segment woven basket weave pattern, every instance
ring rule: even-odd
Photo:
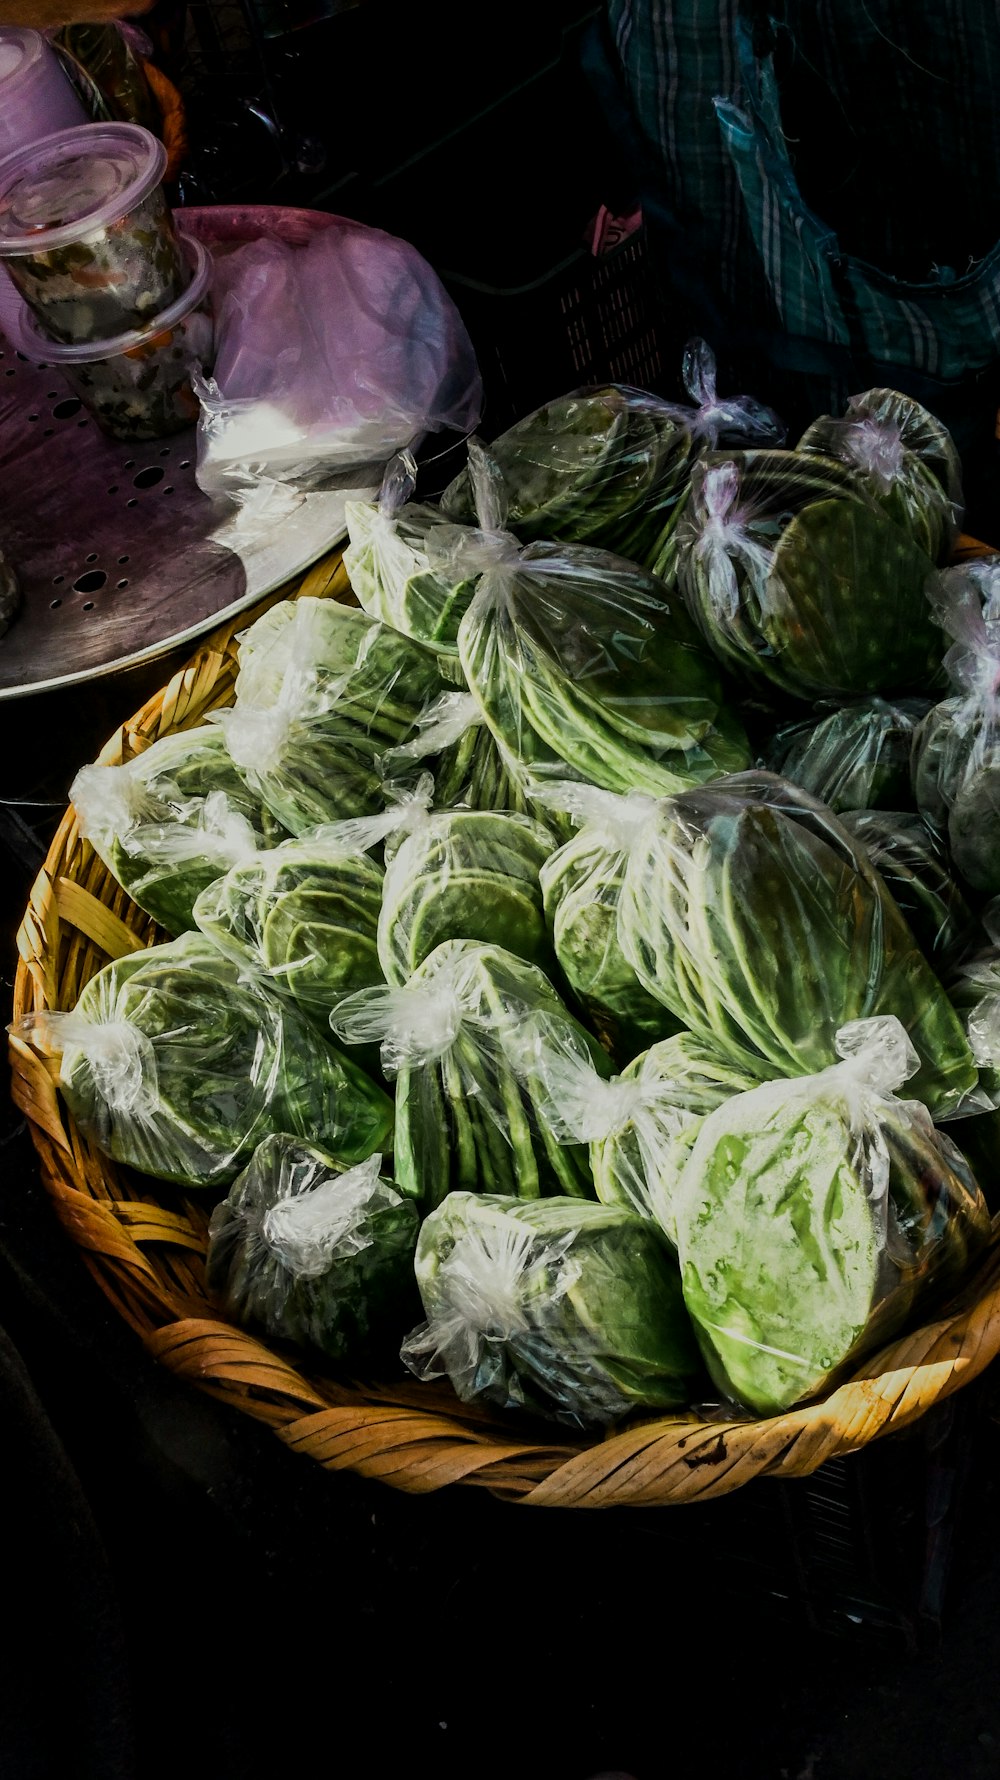
[[[11,1042],[14,1097],[28,1119],[46,1185],[64,1227],[107,1295],[161,1364],[202,1389],[271,1425],[288,1446],[333,1470],[348,1469],[414,1493],[457,1483],[477,1484],[514,1501],[561,1506],[652,1506],[724,1495],[756,1476],[805,1476],[823,1463],[913,1422],[935,1403],[975,1378],[1000,1349],[1000,1219],[987,1257],[947,1314],[884,1348],[824,1402],[767,1420],[706,1423],[683,1415],[640,1421],[605,1437],[571,1440],[459,1403],[448,1386],[353,1381],[303,1369],[303,1362],[224,1320],[207,1295],[203,1270],[209,1209],[203,1200],[120,1170],[81,1136],[56,1094],[54,1064],[16,1037]],[[122,891],[81,836],[70,808],[34,887],[20,931],[14,1014],[73,1007],[84,985],[109,959],[156,942],[162,934]],[[276,599],[301,594],[353,600],[339,553],[210,638],[189,662],[109,743],[100,757],[106,764],[126,760],[169,731],[197,726],[209,711],[231,702],[236,675],[236,633]]]

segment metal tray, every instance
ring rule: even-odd
[[[103,435],[58,372],[32,364],[19,348],[16,318],[8,298],[0,313],[0,470],[0,542],[17,568],[24,596],[22,611],[0,642],[0,700],[73,685],[151,660],[195,639],[304,570],[345,536],[344,507],[354,490],[310,494],[297,509],[251,531],[231,503],[215,504],[196,487],[194,430],[146,444],[119,443]],[[336,219],[326,214],[262,207],[185,210],[184,226],[221,250],[266,232],[299,242]]]

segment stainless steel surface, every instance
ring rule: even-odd
[[[0,643],[0,699],[22,696],[90,679],[155,658],[195,639],[306,568],[344,536],[343,509],[351,491],[310,495],[293,512],[281,511],[251,529],[228,502],[216,507],[195,485],[195,430],[147,444],[124,444],[105,437],[57,372],[30,364],[5,334],[0,334],[0,545],[16,567],[24,595],[22,611]]]

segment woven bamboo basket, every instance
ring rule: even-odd
[[[225,1320],[208,1296],[203,1275],[209,1208],[202,1199],[117,1168],[80,1134],[57,1096],[54,1064],[12,1037],[13,1097],[26,1116],[57,1215],[100,1285],[158,1362],[201,1389],[270,1425],[288,1446],[333,1470],[349,1470],[415,1494],[459,1483],[479,1485],[510,1501],[563,1507],[652,1506],[701,1500],[731,1492],[755,1477],[798,1477],[915,1421],[937,1403],[976,1378],[1000,1350],[1000,1216],[984,1262],[939,1318],[885,1347],[826,1399],[771,1419],[708,1423],[680,1414],[635,1422],[605,1436],[567,1439],[460,1403],[448,1386],[345,1378],[309,1369],[299,1356],[279,1350]],[[14,1014],[73,1007],[84,984],[108,959],[150,945],[164,936],[121,890],[80,835],[72,807],[64,817],[19,929]],[[108,744],[100,758],[110,764],[130,758],[163,734],[198,725],[209,711],[232,701],[237,659],[236,633],[256,612],[220,628]],[[338,553],[261,604],[298,594],[353,600]]]

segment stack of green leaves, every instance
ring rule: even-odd
[[[383,981],[376,942],[385,870],[369,853],[385,835],[385,818],[373,817],[327,825],[236,866],[202,892],[194,905],[195,925],[227,955],[260,971],[304,1010],[326,1019],[334,1003],[350,992]]]
[[[749,1048],[780,1073],[809,1075],[833,1061],[836,1031],[845,1021],[892,1013],[903,1022],[921,1062],[913,1087],[937,1118],[952,1116],[977,1088],[977,1069],[955,1012],[879,874],[834,815],[805,792],[772,774],[748,773],[659,802],[628,858],[619,908],[619,943],[641,981],[688,1028],[720,1045],[738,1061]]]
[[[104,864],[135,902],[173,935],[192,928],[194,901],[201,890],[231,866],[281,837],[282,830],[244,783],[230,759],[224,737],[217,728],[208,726],[165,736],[123,765],[83,767],[76,775],[70,792],[82,833]]]
[[[207,1285],[231,1317],[241,1324],[258,1327],[274,1337],[318,1350],[333,1360],[386,1351],[413,1310],[419,1308],[412,1267],[420,1217],[414,1204],[380,1176],[382,1157],[378,1153],[346,1172],[331,1156],[297,1138],[279,1133],[264,1139],[211,1216],[206,1266]]]
[[[813,718],[780,729],[769,746],[766,763],[769,769],[794,782],[837,813],[878,808],[897,810],[906,808],[911,798],[910,760],[914,729],[930,708],[927,700],[907,699],[891,702],[875,696],[843,706],[819,719]]]
[[[513,763],[505,757],[486,724],[475,696],[467,691],[453,690],[442,694],[422,714],[417,723],[417,732],[409,741],[383,757],[383,768],[391,778],[403,778],[418,765],[429,762],[433,766],[436,807],[442,809],[509,810],[524,813],[527,806],[524,791]]]
[[[477,483],[482,530],[476,548],[483,576],[459,629],[460,660],[467,680],[500,747],[534,777],[578,779],[616,792],[643,791],[657,796],[737,769],[748,761],[748,745],[738,719],[725,709],[721,680],[680,601],[657,580],[627,561],[580,545],[539,543],[520,548],[503,529],[503,489],[487,456],[473,441],[469,453]]]
[[[513,1037],[532,1015],[544,1011],[559,1025],[576,1029],[601,1074],[610,1074],[610,1063],[598,1043],[573,1020],[543,972],[500,947],[456,939],[439,945],[403,987],[363,991],[346,998],[331,1014],[332,1029],[347,1044],[380,1042],[383,1071],[396,1081],[394,1179],[428,1211],[452,1191],[500,1192],[533,1199],[543,1193],[594,1196],[585,1148],[559,1145],[540,1112],[530,1084],[520,1078],[512,1052]]]
[[[812,423],[800,440],[796,450],[836,459],[861,472],[873,497],[892,519],[917,539],[930,557],[941,563],[946,561],[958,532],[962,508],[961,459],[945,426],[910,396],[879,387],[850,399],[842,419],[824,415]]]
[[[863,846],[939,979],[945,982],[953,966],[977,943],[978,924],[956,880],[947,852],[932,828],[918,813],[903,811],[861,810],[843,813],[840,820],[850,836]]]
[[[448,574],[446,552],[433,550],[435,535],[455,529],[438,508],[411,500],[416,484],[416,463],[408,451],[390,460],[377,501],[350,501],[344,511],[350,539],[343,561],[360,606],[372,617],[444,656],[457,656],[458,623],[474,592],[474,579]]]
[[[554,844],[548,831],[530,818],[512,813],[457,810],[432,816],[408,835],[394,854],[386,873],[378,930],[378,957],[387,982],[403,985],[441,942],[454,939],[477,940],[500,947],[548,971],[552,961],[538,876]]]
[[[85,985],[74,1012],[28,1015],[17,1030],[59,1057],[59,1087],[80,1129],[111,1157],[142,1172],[199,1189],[230,1182],[265,1135],[279,1130],[317,1142],[345,1165],[391,1146],[392,1103],[351,1060],[325,1041],[267,982],[242,971],[201,934],[187,933],[179,939],[113,960]]]
[[[274,606],[249,629],[242,641],[235,704],[217,714],[231,755],[244,780],[292,834],[299,835],[325,822],[377,812],[383,805],[382,755],[410,739],[420,714],[443,690],[434,655],[401,634],[336,601],[305,597]]]
[[[654,800],[638,794],[623,797],[578,783],[557,782],[538,791],[540,805],[569,813],[580,825],[575,834],[547,858],[540,875],[545,912],[556,957],[566,981],[601,1041],[619,1062],[626,1062],[651,1042],[677,1030],[677,1022],[660,1000],[649,994],[624,955],[618,937],[618,908],[629,849],[651,813]]]
[[[1000,554],[947,570],[939,576],[934,593],[935,610],[952,643],[944,665],[955,694],[932,708],[916,731],[912,757],[914,795],[923,814],[946,830],[952,857],[961,876],[973,889],[990,896],[1000,893],[1000,590]]]
[[[685,1301],[713,1379],[725,1395],[759,1414],[776,1414],[836,1383],[850,1362],[895,1333],[929,1289],[952,1286],[989,1238],[989,1214],[968,1164],[919,1102],[898,1100],[895,1091],[918,1064],[900,1023],[891,1017],[847,1024],[836,1037],[841,1062],[812,1077],[772,1082],[728,1100],[703,1122],[673,1196],[675,1223]]]
[[[697,1352],[681,1297],[676,1261],[655,1225],[620,1209],[563,1197],[529,1202],[510,1196],[453,1192],[423,1223],[417,1248],[416,1275],[427,1320],[403,1343],[402,1359],[422,1380],[447,1375],[460,1398],[543,1415],[579,1428],[607,1425],[635,1409],[668,1410],[688,1402],[699,1374]]]
[[[693,616],[713,651],[733,672],[801,699],[926,691],[940,664],[943,646],[924,590],[935,565],[919,537],[889,516],[872,497],[860,473],[833,459],[806,452],[748,452],[708,457],[693,470],[691,495],[677,533],[681,582]]]

